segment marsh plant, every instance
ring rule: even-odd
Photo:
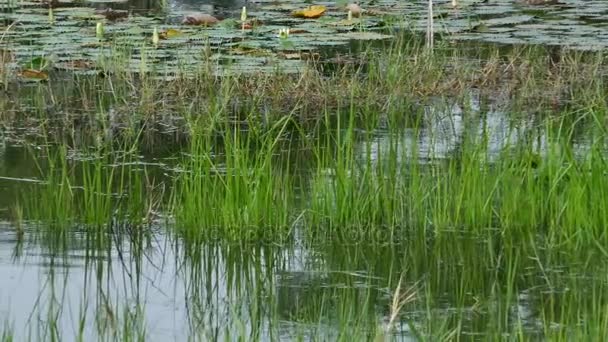
[[[58,247],[64,246],[77,231],[95,240],[98,247],[103,247],[114,239],[113,234],[123,234],[143,237],[147,236],[147,228],[151,222],[151,215],[159,204],[158,197],[154,194],[145,170],[136,169],[128,151],[119,152],[115,155],[101,149],[84,156],[78,156],[68,152],[65,146],[47,148],[43,163],[38,164],[41,181],[32,185],[19,201],[23,204],[23,217],[40,227],[41,236],[43,240],[56,242]]]
[[[604,56],[536,47],[457,45],[437,39],[430,55],[421,37],[406,37],[385,50],[365,49],[360,58],[323,63],[311,61],[301,73],[213,73],[217,65],[209,50],[201,51],[201,62],[194,71],[186,66],[166,77],[129,70],[133,50],[113,46],[102,56],[104,73],[12,88],[14,99],[0,98],[2,127],[11,138],[19,137],[18,125],[27,125],[29,135],[21,140],[41,148],[28,151],[36,158],[37,177],[21,193],[16,209],[21,234],[41,245],[59,239],[63,246],[85,245],[85,259],[102,256],[102,262],[93,262],[97,283],[105,284],[123,271],[110,272],[102,266],[116,263],[130,271],[119,286],[143,292],[141,282],[167,273],[160,265],[172,264],[171,281],[182,281],[187,338],[272,340],[289,333],[290,338],[329,340],[385,340],[414,337],[422,340],[511,339],[589,340],[608,334],[606,283],[608,183],[605,176],[606,162]],[[124,303],[110,295],[115,285],[107,285],[95,293],[99,339],[143,339],[151,335],[146,306],[140,301]],[[49,312],[47,336],[60,336],[60,312],[56,307]],[[128,239],[134,267],[128,269],[121,239]],[[161,171],[155,177],[145,158],[152,158]],[[14,328],[7,326],[0,337],[11,341]],[[437,122],[447,122],[450,130],[437,129]],[[137,60],[138,66],[150,66],[143,57]],[[82,328],[88,317],[83,313],[78,321]],[[496,130],[496,112],[504,119]],[[164,240],[169,249],[154,244]],[[166,294],[179,288],[172,283]]]
[[[276,155],[286,134],[286,128],[291,119],[287,116],[259,135],[252,132],[240,131],[238,127],[224,127],[222,135],[214,138],[214,125],[204,127],[194,122],[188,154],[184,159],[174,185],[172,203],[176,217],[176,227],[185,237],[196,240],[200,238],[219,238],[233,240],[244,240],[266,238],[281,240],[290,236],[296,214],[292,209],[294,190],[289,170],[282,169],[277,166]],[[216,138],[220,138],[222,142],[220,149]]]

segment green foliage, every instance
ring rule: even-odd
[[[221,136],[223,142],[221,150],[217,144],[217,140],[212,138],[213,126],[202,129],[196,125],[192,132],[190,149],[182,165],[182,169],[175,182],[172,205],[176,218],[176,229],[188,239],[223,239],[244,241],[266,239],[277,241],[289,238],[294,222],[292,181],[288,170],[280,170],[273,163],[273,159],[280,145],[280,141],[290,120],[289,116],[285,117],[260,135],[240,131],[236,128],[228,127]]]

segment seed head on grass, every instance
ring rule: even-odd
[[[384,330],[382,331],[376,336],[375,341],[378,342],[389,340],[389,337],[393,329],[401,311],[404,305],[413,301],[416,299],[416,283],[411,287],[407,289],[402,290],[403,276],[401,276],[398,283],[393,295],[393,298],[390,309],[390,314],[388,322],[384,327]]]

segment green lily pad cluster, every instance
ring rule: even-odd
[[[337,7],[329,8],[327,15],[316,20],[295,19],[279,5],[275,8],[268,8],[264,5],[253,6],[248,12],[247,23],[255,19],[255,25],[248,25],[245,29],[240,19],[228,18],[213,26],[194,26],[182,24],[180,19],[188,14],[182,11],[170,11],[161,15],[156,11],[130,13],[128,17],[115,20],[108,19],[107,12],[88,6],[88,1],[79,7],[58,7],[51,10],[42,6],[26,5],[0,13],[0,22],[6,23],[0,48],[10,52],[15,57],[10,64],[16,75],[32,75],[30,62],[34,58],[44,58],[48,65],[43,69],[32,70],[51,74],[58,70],[86,74],[101,72],[105,73],[123,71],[168,76],[199,72],[202,66],[216,74],[265,72],[279,69],[284,72],[298,72],[309,57],[327,46],[346,46],[351,40],[370,40],[387,39],[392,37],[378,31],[383,25],[382,17],[356,18],[347,21],[346,13]],[[279,31],[288,29],[292,32],[286,36],[279,37]]]
[[[379,40],[391,38],[389,27],[423,31],[427,29],[428,1],[372,0],[360,3],[363,12],[355,17],[347,15],[346,2],[319,2],[328,9],[320,16],[313,19],[293,16],[294,11],[302,10],[304,4],[298,0],[254,0],[248,5],[246,22],[241,22],[241,8],[235,8],[228,12],[228,18],[212,26],[191,26],[180,23],[188,13],[182,10],[166,10],[133,11],[124,17],[113,16],[97,7],[111,8],[125,5],[120,1],[52,2],[18,2],[10,0],[0,0],[0,50],[11,53],[10,69],[25,76],[29,61],[42,57],[50,62],[43,72],[59,70],[77,73],[113,72],[121,70],[138,73],[153,73],[169,77],[178,73],[198,72],[203,64],[212,72],[219,74],[236,72],[247,73],[281,69],[287,72],[297,72],[311,55],[323,55],[327,48],[348,47],[353,40]],[[510,44],[532,44],[559,45],[577,49],[598,50],[608,48],[608,1],[563,0],[558,4],[536,6],[510,0],[459,0],[454,7],[451,0],[436,0],[433,13],[435,33],[454,40],[472,40]]]
[[[435,21],[435,28],[437,32],[447,33],[451,39],[460,40],[471,40],[495,43],[512,44],[534,44],[558,46],[580,50],[602,50],[608,48],[608,1],[561,0],[556,4],[528,5],[524,1],[502,0],[490,0],[485,3],[469,0],[460,0],[457,7],[451,7],[451,1],[438,2]],[[426,29],[426,22],[417,21],[416,28],[420,30]]]

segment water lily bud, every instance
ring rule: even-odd
[[[279,30],[279,35],[277,36],[281,39],[285,39],[289,37],[289,28],[283,28]]]
[[[348,11],[347,19],[348,21],[352,21],[353,17],[353,14],[351,10]]]
[[[457,7],[458,3],[457,5],[457,0],[452,0],[451,3],[452,7]]]
[[[152,39],[152,42],[155,47],[158,46],[159,40],[160,40],[158,31],[156,27],[154,27]]]
[[[242,7],[241,17],[241,21],[243,21],[243,22],[247,20],[247,10],[245,6]]]
[[[103,22],[97,22],[96,29],[96,37],[101,40],[104,36],[104,29]]]

